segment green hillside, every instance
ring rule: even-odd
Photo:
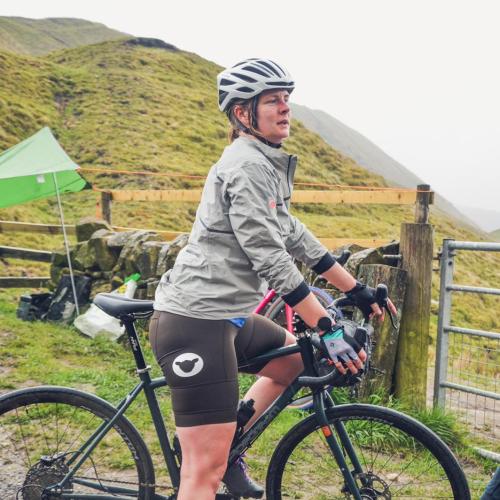
[[[131,36],[109,28],[102,24],[78,19],[64,18],[31,19],[19,17],[8,17],[0,16],[0,49],[20,54],[31,55],[43,55],[55,50],[79,46]]]
[[[158,172],[173,172],[204,175],[227,143],[227,120],[217,109],[215,93],[215,77],[220,68],[196,55],[174,49],[150,48],[126,41],[111,41],[57,52],[41,58],[0,53],[0,130],[0,150],[9,147],[48,124],[72,158],[83,167],[102,167],[113,169]],[[329,237],[378,238],[399,239],[400,222],[413,220],[413,207],[365,205],[361,206],[294,205],[294,211],[318,236]],[[285,148],[301,157],[295,181],[381,186],[386,181],[355,164],[295,120],[291,137]],[[196,209],[195,204],[138,202],[134,203],[115,203],[113,207],[113,224],[121,226],[189,231]],[[93,174],[85,177],[99,187],[152,189],[162,187],[200,186],[200,182],[175,178]],[[500,268],[500,259],[490,255],[473,255],[465,259],[469,265],[457,269],[458,277],[471,284],[498,286],[499,276],[490,270]],[[0,211],[0,219],[38,222],[58,222],[55,200],[44,200]],[[500,327],[494,305],[485,308],[491,298],[464,298],[465,309],[459,308],[457,313],[461,320],[486,328]],[[66,217],[70,224],[83,216],[94,215],[97,194],[86,191],[63,197]],[[436,247],[444,236],[476,241],[480,236],[434,209],[431,219],[436,229]],[[35,236],[28,234],[0,233],[0,244],[49,248],[61,246],[61,238]],[[37,273],[40,265],[0,261],[0,275],[18,274],[21,266],[27,274]],[[476,306],[482,310],[480,317],[473,312]]]
[[[490,233],[489,234],[491,238],[495,241],[500,241],[500,229],[497,230]]]

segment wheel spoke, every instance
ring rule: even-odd
[[[37,390],[32,400],[24,393],[19,394],[19,404],[12,403],[4,410],[0,404],[0,426],[2,441],[0,448],[0,464],[6,479],[0,482],[0,498],[39,499],[45,488],[58,483],[68,476],[63,488],[75,495],[90,495],[94,498],[111,495],[141,497],[133,493],[153,488],[154,478],[151,461],[144,445],[137,434],[132,433],[130,425],[119,419],[100,440],[78,470],[70,469],[78,462],[68,463],[68,459],[80,449],[84,450],[86,442],[102,424],[110,420],[113,415],[112,410],[106,407],[92,397],[73,392],[55,391],[47,388],[46,397]]]
[[[365,405],[367,414],[363,415],[359,405],[345,405],[328,411],[330,425],[343,424],[358,460],[362,467],[362,472],[354,475],[360,495],[364,498],[390,499],[403,498],[451,498],[470,499],[463,473],[453,460],[444,460],[441,455],[450,452],[435,440],[431,432],[401,414],[378,407]],[[313,418],[298,425],[292,433],[283,440],[273,458],[270,469],[279,479],[268,478],[268,499],[300,498],[306,500],[353,498],[346,491],[345,480]],[[343,454],[347,454],[343,445]]]

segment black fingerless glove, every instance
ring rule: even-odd
[[[376,303],[376,299],[375,294],[376,290],[373,288],[361,283],[362,282],[357,281],[355,287],[349,291],[345,293],[348,299],[353,302],[355,306],[359,308],[362,312],[364,316],[366,321],[368,321],[370,315],[373,311],[371,307],[372,304]]]

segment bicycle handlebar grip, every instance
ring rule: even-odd
[[[320,318],[317,324],[317,328],[322,331],[327,331],[331,330],[332,326],[332,320],[330,317],[326,316],[321,318]]]
[[[387,286],[384,284],[379,284],[376,289],[375,296],[376,301],[378,305],[382,308],[383,308],[387,306],[388,292]]]
[[[351,256],[351,252],[348,250],[343,250],[341,254],[337,257],[336,256],[336,261],[342,266],[344,266],[350,257]]]

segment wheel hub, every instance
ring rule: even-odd
[[[392,497],[389,490],[389,485],[383,480],[378,476],[372,473],[362,473],[357,476],[363,486],[359,490],[360,495],[363,500],[390,500]]]
[[[44,456],[28,470],[21,492],[23,500],[50,500],[60,495],[44,492],[47,487],[57,484],[65,477],[69,470],[63,454],[51,456]],[[67,488],[71,488],[71,483],[67,483]]]

